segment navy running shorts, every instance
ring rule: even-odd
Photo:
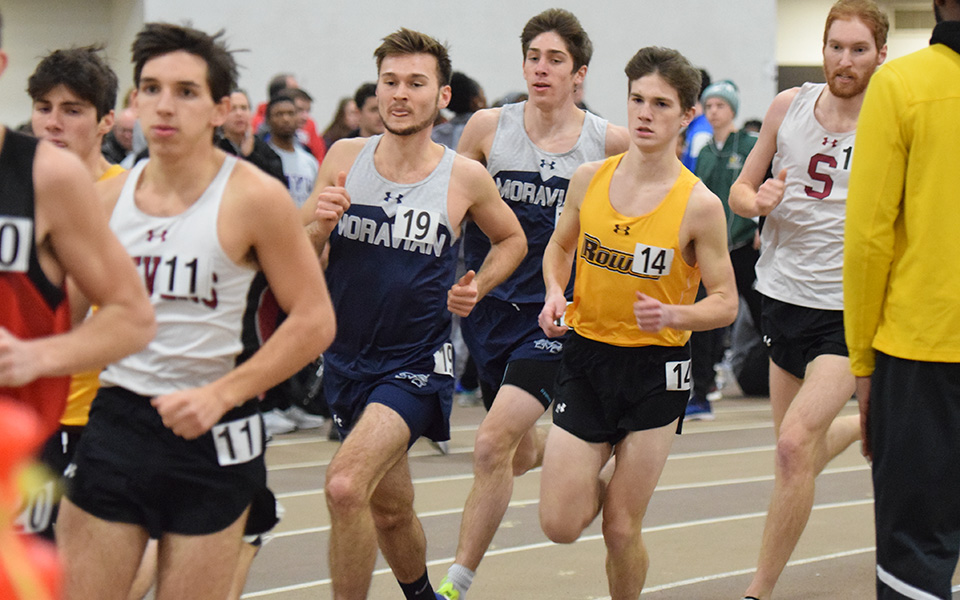
[[[356,380],[336,371],[328,366],[325,371],[323,383],[324,391],[333,419],[342,439],[353,429],[368,404],[379,403],[391,408],[401,416],[410,430],[409,448],[419,437],[424,436],[434,441],[449,441],[449,419],[452,406],[454,378],[446,374],[399,371],[368,381]]]

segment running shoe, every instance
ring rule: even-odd
[[[437,600],[459,600],[460,596],[460,592],[456,590],[452,583],[445,575],[436,591]]]
[[[271,437],[275,435],[283,434],[292,432],[296,430],[297,426],[293,421],[286,417],[282,411],[278,409],[273,409],[262,414],[263,421],[267,436]]]
[[[708,399],[694,395],[689,399],[685,412],[685,419],[692,421],[697,420],[708,421],[715,420]]]
[[[292,406],[283,412],[284,416],[295,424],[296,429],[306,430],[320,428],[325,422],[324,417],[317,415],[310,414],[304,409],[299,406]]]

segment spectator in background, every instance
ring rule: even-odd
[[[686,136],[684,152],[681,158],[682,163],[692,172],[696,172],[696,161],[701,150],[709,141],[712,134],[712,129],[703,112],[703,108],[698,96],[695,106],[696,116],[686,129]],[[703,68],[699,69],[701,76],[701,94],[711,83],[710,74]]]
[[[448,107],[455,115],[452,119],[434,128],[432,135],[433,140],[450,148],[456,150],[462,131],[470,117],[478,110],[486,108],[486,99],[482,87],[473,79],[461,72],[453,72],[451,79],[451,99]]]
[[[253,130],[259,134],[265,133],[266,129],[266,111],[269,100],[282,91],[287,89],[299,87],[298,82],[292,73],[278,73],[270,79],[267,89],[267,101],[260,103],[252,119]]]
[[[337,141],[342,138],[347,137],[351,132],[359,127],[359,112],[356,104],[353,98],[343,97],[339,102],[333,118],[323,133],[323,141],[328,149]]]
[[[113,164],[120,164],[133,152],[133,138],[137,117],[135,110],[128,107],[122,109],[116,117],[112,128],[103,138],[103,142],[101,146],[101,152],[106,160]]]
[[[728,226],[728,246],[735,273],[739,295],[748,303],[754,324],[760,323],[760,295],[754,288],[756,276],[754,267],[759,256],[759,242],[756,222],[732,213],[728,201],[730,187],[739,175],[745,161],[756,142],[756,137],[736,130],[734,121],[740,104],[739,90],[732,81],[724,80],[712,84],[703,91],[700,100],[705,115],[714,133],[697,157],[696,174],[711,191],[718,196],[723,204]],[[723,359],[725,330],[694,331],[691,338],[691,347],[694,390],[687,407],[686,418],[696,420],[712,419],[712,413],[709,401],[720,396],[720,391],[715,384],[714,365]]]
[[[282,161],[279,155],[270,148],[268,144],[257,137],[253,133],[250,106],[248,96],[244,90],[236,90],[230,96],[230,102],[231,110],[221,129],[222,137],[218,144],[221,149],[231,154],[241,156],[265,172],[278,179],[286,185],[287,181],[283,171]]]
[[[745,121],[741,131],[752,133],[758,135],[762,126],[762,121],[758,119],[752,119]]]
[[[326,153],[326,146],[316,127],[315,123],[310,116],[313,99],[307,92],[299,88],[287,88],[282,93],[293,98],[297,109],[296,121],[297,125],[297,140],[321,163]]]
[[[357,129],[351,132],[347,137],[367,137],[383,133],[384,129],[378,107],[376,95],[376,84],[368,82],[361,85],[357,90],[354,96],[354,101],[359,110],[358,124]]]
[[[294,99],[289,95],[277,94],[268,104],[266,114],[269,133],[265,140],[271,149],[280,156],[289,192],[298,207],[302,205],[312,190],[318,171],[319,163],[299,142],[296,137],[297,127],[297,109]]]

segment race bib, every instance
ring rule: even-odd
[[[683,361],[669,361],[665,363],[665,369],[666,391],[689,391],[691,388],[691,359]]]
[[[393,238],[408,240],[418,243],[422,243],[432,245],[436,243],[440,215],[436,212],[414,207],[398,207],[393,226]]]
[[[211,431],[215,444],[219,465],[228,466],[246,463],[263,453],[262,419],[258,413],[249,417],[225,423],[215,425]]]
[[[670,272],[675,250],[669,249],[661,248],[640,243],[636,243],[634,257],[631,269],[633,272],[643,276],[656,278],[668,275]]]
[[[213,285],[211,265],[209,260],[202,261],[197,258],[174,256],[168,257],[162,257],[156,282],[165,296],[176,298],[192,299],[197,298],[211,298]]]
[[[434,355],[434,373],[443,375],[454,376],[454,354],[452,342],[446,342]]]
[[[28,271],[30,251],[33,240],[33,222],[30,218],[6,216],[0,216],[0,271],[7,272],[18,272],[23,273]]]
[[[26,533],[37,533],[46,530],[50,525],[54,508],[59,500],[57,492],[57,481],[49,480],[41,487],[33,491],[26,503],[24,508],[14,523],[16,529]]]

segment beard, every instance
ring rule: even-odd
[[[854,74],[854,79],[851,83],[844,85],[839,84],[836,80],[837,71],[829,72],[824,66],[824,72],[828,86],[832,94],[837,97],[843,99],[853,98],[861,94],[866,90],[870,77],[862,77]]]
[[[410,136],[420,132],[433,125],[439,113],[439,108],[435,108],[432,114],[427,118],[419,122],[404,128],[395,128],[390,126],[387,120],[381,114],[381,119],[385,129],[393,135],[402,136]]]

